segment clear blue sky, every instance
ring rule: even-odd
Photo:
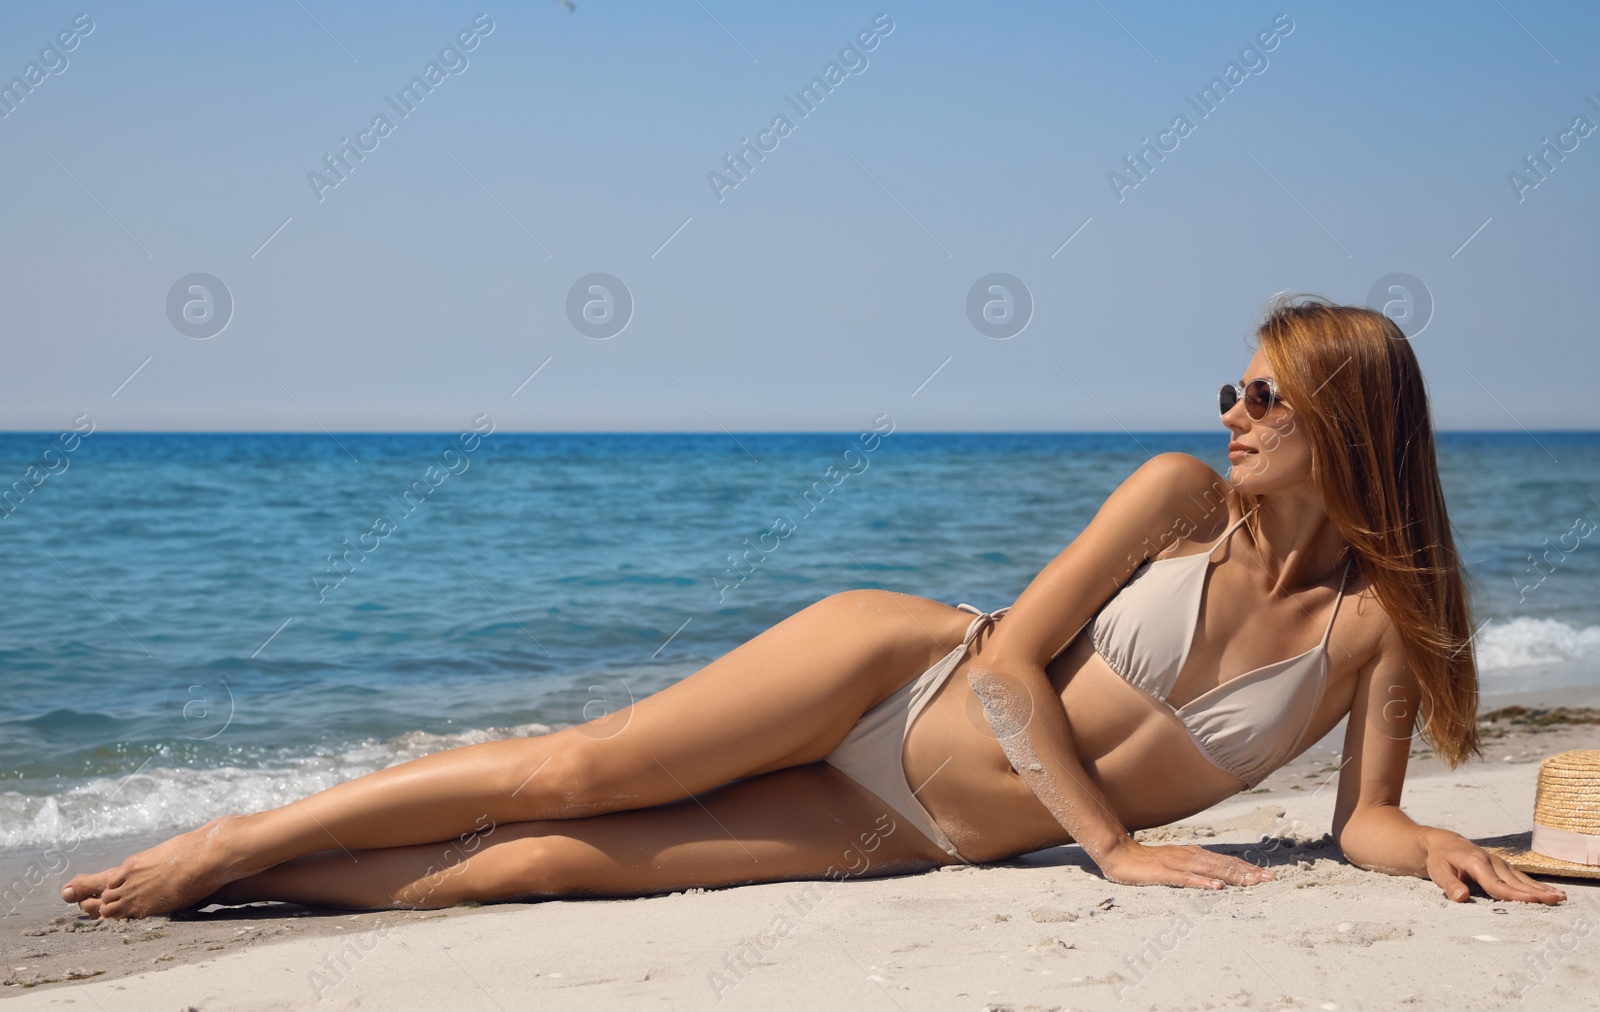
[[[450,430],[485,412],[508,430],[846,430],[887,412],[905,429],[1203,429],[1215,425],[1214,387],[1241,374],[1263,302],[1285,288],[1360,304],[1381,276],[1405,272],[1427,284],[1435,310],[1417,341],[1441,428],[1597,427],[1594,291],[1600,259],[1600,132],[1585,139],[1520,199],[1506,176],[1581,116],[1600,125],[1600,12],[1583,3],[1324,4],[1034,3],[803,4],[524,2],[484,5],[265,0],[261,3],[94,7],[8,2],[0,13],[0,82],[56,64],[0,121],[3,234],[0,429],[54,429],[87,411],[103,429]],[[1006,341],[979,334],[965,308],[974,281],[996,271],[1022,279],[1035,302],[1028,328]],[[635,302],[627,329],[604,341],[582,335],[567,316],[568,289],[593,271],[621,278]],[[221,278],[235,302],[227,329],[206,341],[183,336],[168,318],[168,290],[194,271]],[[883,13],[894,25],[808,117],[787,103]],[[1188,103],[1282,16],[1294,26],[1207,118]],[[794,126],[747,178],[718,198],[706,175],[783,113]],[[1106,176],[1182,114],[1194,127],[1120,202]],[[317,194],[307,175],[382,113],[394,127],[342,182]],[[432,62],[458,66],[408,118],[388,103]],[[95,25],[60,62],[45,50],[82,10]],[[495,25],[459,63],[447,46],[482,13]]]

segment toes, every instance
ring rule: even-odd
[[[63,887],[61,895],[64,902],[79,902],[87,898],[99,896],[106,886],[113,869],[108,869],[94,874],[85,873],[74,877]]]
[[[92,917],[99,917],[102,901],[97,898],[90,897],[79,902],[80,909],[86,914]]]
[[[132,894],[117,888],[108,888],[100,898],[99,917],[105,919],[138,919],[148,915],[149,904],[137,894]]]

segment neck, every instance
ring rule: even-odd
[[[1259,531],[1256,549],[1274,595],[1284,595],[1339,577],[1351,554],[1350,548],[1327,515],[1319,495],[1277,492],[1259,497],[1254,526]]]

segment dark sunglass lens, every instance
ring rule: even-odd
[[[1219,390],[1219,410],[1221,414],[1226,414],[1237,402],[1237,390],[1232,384],[1223,384]]]
[[[1273,401],[1270,384],[1263,380],[1255,380],[1248,384],[1245,396],[1247,413],[1254,419],[1261,419],[1270,411]]]

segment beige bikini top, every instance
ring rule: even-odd
[[[1321,701],[1328,673],[1327,643],[1351,567],[1348,562],[1321,643],[1304,653],[1225,680],[1172,712],[1180,719],[1202,754],[1214,764],[1253,787],[1300,752],[1300,743]],[[1244,521],[1242,515],[1206,552],[1145,562],[1089,622],[1094,650],[1127,682],[1165,703],[1180,675],[1192,645],[1213,551]]]

